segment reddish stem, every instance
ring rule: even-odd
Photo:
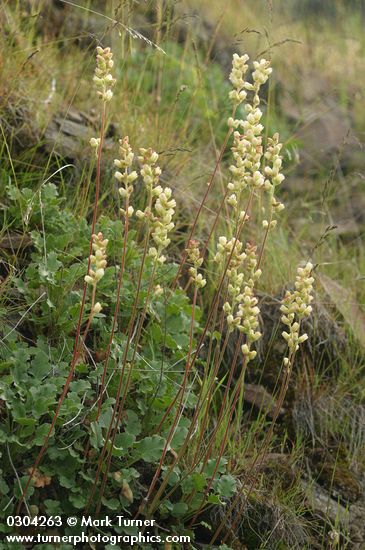
[[[49,440],[52,434],[63,402],[66,396],[73,377],[79,353],[79,348],[82,320],[86,300],[87,288],[87,283],[84,282],[83,292],[81,306],[78,319],[73,354],[70,366],[70,370],[57,405],[57,407],[52,422],[41,449],[38,454],[32,467],[24,489],[18,503],[16,513],[19,514],[23,502],[25,498],[35,471],[39,465],[48,445]],[[104,102],[103,105],[101,119],[100,142],[98,151],[97,168],[94,204],[89,251],[89,256],[88,260],[87,273],[89,273],[93,240],[92,236],[95,232],[99,197],[100,191],[101,156],[104,138],[106,111],[106,106]]]
[[[105,454],[107,449],[108,441],[113,429],[113,425],[117,414],[119,410],[119,402],[122,390],[123,381],[127,362],[127,358],[130,344],[136,319],[137,310],[142,280],[142,275],[146,259],[149,236],[150,233],[148,231],[145,240],[143,255],[138,277],[136,296],[134,301],[132,315],[129,323],[127,341],[122,360],[122,367],[115,399],[115,407],[114,405],[112,416],[107,432],[104,445],[99,458],[97,470],[91,492],[84,511],[86,513],[89,509],[95,493],[97,484],[99,479]]]
[[[253,193],[251,190],[249,197],[247,207],[245,211],[245,214],[238,227],[232,249],[227,261],[221,278],[210,309],[208,315],[207,320],[192,361],[191,368],[193,367],[198,357],[208,330],[217,303],[222,289],[226,274],[230,264],[236,245],[239,236],[246,220],[248,211],[253,197]],[[201,401],[202,392],[200,392],[194,415],[184,442],[177,456],[167,472],[165,477],[152,502],[151,506],[150,515],[154,511],[157,499],[161,494],[168,481],[170,475],[175,465],[187,448],[189,441],[195,427],[196,422],[200,412],[199,406]],[[145,498],[145,503],[147,502]]]
[[[195,285],[192,309],[192,316],[190,325],[189,344],[189,348],[186,366],[182,386],[180,391],[181,395],[179,404],[164,447],[160,461],[149,488],[145,500],[148,501],[150,496],[152,493],[156,484],[163,465],[164,460],[168,449],[169,444],[170,444],[180,417],[180,410],[182,406],[186,387],[190,370],[190,359],[192,350],[193,336],[193,332],[195,320],[195,309],[197,297],[197,288]]]
[[[101,413],[105,383],[112,344],[116,328],[119,310],[122,285],[125,268],[126,253],[127,247],[127,243],[129,230],[128,201],[127,197],[126,206],[126,212],[124,236],[123,248],[121,264],[121,267],[118,279],[117,294],[117,299],[114,311],[112,327],[108,343],[100,388],[99,387],[98,406],[96,420],[97,422],[99,418]]]
[[[194,234],[197,224],[199,217],[206,202],[214,181],[217,172],[225,151],[227,144],[232,132],[231,127],[227,132],[223,143],[221,148],[213,171],[209,181],[205,192],[202,200],[200,204],[188,237],[186,243],[181,261],[176,275],[172,284],[172,289],[176,288],[177,283],[183,267],[187,257],[187,253],[188,245]],[[204,256],[205,251],[211,235],[219,217],[222,208],[224,203],[224,199],[223,199],[215,219],[212,230],[205,245],[204,251],[202,255]],[[235,108],[232,115],[234,118]]]

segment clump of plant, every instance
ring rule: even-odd
[[[12,283],[23,306],[29,307],[27,334],[13,329],[5,337],[2,398],[6,406],[5,429],[1,432],[8,452],[4,482],[3,510],[56,513],[116,511],[123,507],[136,516],[168,518],[171,531],[182,525],[192,529],[209,506],[226,506],[228,515],[241,502],[244,489],[230,472],[226,454],[228,442],[240,433],[245,373],[249,365],[257,361],[256,343],[261,337],[258,287],[264,264],[265,246],[284,206],[276,196],[283,179],[281,145],[278,134],[265,140],[260,94],[272,71],[268,60],[254,61],[251,80],[247,79],[248,55],[234,55],[230,80],[233,86],[229,94],[232,110],[222,148],[183,249],[179,266],[169,260],[169,247],[175,227],[174,220],[177,207],[171,187],[162,186],[158,154],[152,148],[141,148],[136,152],[126,136],[119,140],[119,153],[114,163],[120,201],[117,221],[100,214],[101,166],[109,104],[113,97],[113,56],[109,48],[98,47],[94,80],[100,100],[100,135],[89,142],[97,157],[92,221],[80,220],[65,207],[60,214],[61,200],[53,184],[43,185],[35,191],[8,186],[8,199],[15,221],[25,210],[33,244],[30,261],[23,273],[13,277]],[[301,320],[311,313],[313,266],[309,263],[299,269],[294,291],[286,294],[282,306],[288,352],[281,365],[286,373],[278,396],[278,409],[251,468],[259,466],[269,446],[274,424],[287,390],[294,357],[306,335],[301,333]],[[232,137],[232,163],[229,168],[230,178],[206,241],[202,242],[196,231],[226,147]],[[231,341],[235,350],[229,371],[222,374],[223,357]],[[14,488],[7,485],[15,461],[17,469]],[[255,241],[246,237],[248,226],[254,227]],[[213,536],[213,543],[223,530],[224,519]],[[213,242],[217,226],[223,233]],[[180,286],[188,278],[185,289]]]

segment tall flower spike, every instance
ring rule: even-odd
[[[198,268],[203,264],[203,259],[200,254],[198,241],[192,239],[189,242],[187,250],[186,249],[188,259],[192,265],[189,269],[190,278],[194,285],[198,288],[203,288],[206,284],[206,280],[201,273],[198,273]]]
[[[259,322],[258,318],[260,311],[257,305],[258,301],[254,294],[254,286],[261,274],[261,270],[257,268],[256,247],[247,243],[246,250],[242,253],[242,244],[239,240],[235,239],[228,240],[224,237],[220,237],[217,247],[217,253],[214,260],[224,265],[229,257],[231,258],[229,266],[226,272],[228,300],[224,303],[223,308],[225,314],[229,333],[237,330],[246,335],[246,342],[241,348],[248,361],[253,359],[256,355],[256,351],[251,349],[251,344],[260,338],[261,334],[258,330]]]
[[[114,164],[119,170],[115,171],[115,176],[118,182],[122,184],[119,190],[120,196],[125,199],[126,209],[120,208],[121,212],[124,216],[128,213],[129,218],[133,215],[134,209],[128,202],[133,191],[133,182],[137,179],[138,175],[136,171],[131,171],[134,158],[134,154],[130,145],[128,136],[127,136],[120,140],[119,141],[119,146],[120,158],[114,160]]]
[[[253,63],[255,69],[252,75],[253,83],[244,80],[244,76],[247,70],[247,65],[244,64],[248,60],[248,56],[242,56],[241,58],[236,54],[233,55],[232,70],[230,78],[235,88],[229,95],[230,99],[237,105],[247,99],[247,92],[253,92],[253,97],[251,102],[247,102],[245,106],[246,113],[250,113],[256,110],[260,103],[260,90],[262,85],[265,84],[272,71],[269,61],[262,59]],[[228,120],[228,126],[232,128],[236,129],[243,125],[243,121],[239,119],[235,120],[231,116]],[[240,92],[236,91],[242,87]],[[243,59],[245,61],[238,61]]]
[[[113,93],[111,89],[115,83],[115,80],[110,72],[113,67],[114,63],[112,59],[113,55],[109,47],[105,48],[98,46],[97,48],[96,67],[94,76],[93,80],[98,90],[97,92],[102,101],[107,102],[111,100],[113,96]]]
[[[255,358],[258,353],[251,349],[253,343],[261,338],[261,332],[258,330],[259,326],[259,318],[260,310],[258,306],[258,301],[254,293],[255,282],[260,278],[262,272],[257,267],[257,254],[256,256],[257,247],[248,243],[245,250],[246,257],[245,264],[245,269],[247,278],[243,292],[238,307],[238,311],[237,315],[241,320],[238,327],[239,331],[246,335],[246,342],[241,346],[241,350],[247,362]]]
[[[247,93],[244,88],[245,86],[245,82],[244,78],[248,68],[248,65],[245,63],[249,60],[249,56],[246,54],[240,56],[237,53],[233,54],[232,66],[232,70],[229,77],[234,89],[230,91],[229,96],[233,104],[233,105],[237,106],[241,103],[246,99]]]
[[[168,234],[174,227],[172,220],[176,203],[172,196],[172,190],[168,187],[163,188],[158,184],[161,173],[160,167],[156,165],[158,158],[158,154],[151,149],[145,149],[141,148],[138,159],[141,165],[141,173],[148,195],[148,204],[144,211],[138,210],[136,213],[137,217],[145,220],[150,227],[152,238],[157,247],[150,247],[148,255],[160,263],[164,263],[166,258],[161,252],[166,248],[170,242]]]
[[[90,268],[88,273],[84,278],[86,283],[91,285],[95,287],[100,279],[104,276],[105,272],[105,268],[107,264],[106,257],[106,248],[108,243],[108,239],[103,239],[103,235],[100,231],[98,234],[93,234],[92,236],[93,242],[92,247],[94,253],[90,257]]]
[[[243,354],[248,362],[256,357],[256,351],[251,349],[251,345],[262,336],[258,329],[259,325],[259,312],[258,301],[254,294],[254,289],[255,283],[261,275],[261,270],[257,268],[256,247],[248,243],[244,252],[242,252],[242,243],[238,240],[232,239],[229,241],[224,237],[220,237],[217,247],[217,253],[214,260],[224,265],[228,257],[231,257],[230,264],[226,272],[227,284],[227,292],[228,300],[224,303],[223,308],[226,318],[229,332],[236,330],[246,335],[246,342],[241,348]]]
[[[154,205],[154,208],[151,214],[152,230],[152,239],[158,247],[151,247],[149,250],[149,256],[155,258],[160,263],[165,263],[166,258],[161,252],[171,243],[171,241],[167,234],[173,229],[175,224],[172,221],[176,205],[176,201],[172,197],[172,191],[168,186],[163,189],[158,185],[153,191],[153,193],[157,198]]]
[[[279,134],[275,133],[272,138],[268,138],[268,140],[265,154],[265,158],[270,164],[265,167],[265,174],[267,178],[265,181],[265,189],[268,190],[273,189],[282,183],[285,177],[281,172],[282,164],[282,157],[280,154],[282,147],[282,143],[279,143]]]
[[[283,144],[279,143],[279,134],[275,133],[272,138],[268,138],[265,154],[265,160],[269,162],[265,168],[265,176],[264,189],[270,194],[270,203],[271,213],[270,217],[271,221],[263,220],[263,227],[271,229],[276,226],[276,220],[273,219],[275,214],[280,212],[286,207],[275,196],[276,189],[283,181],[286,177],[281,173],[282,163],[282,157],[280,154]]]
[[[242,192],[248,188],[252,190],[262,188],[265,182],[265,178],[262,172],[262,160],[263,154],[262,137],[263,127],[261,120],[263,114],[259,107],[260,101],[260,88],[265,83],[271,72],[268,61],[263,59],[259,62],[254,62],[254,71],[252,75],[253,83],[248,83],[244,78],[247,71],[246,63],[248,56],[239,57],[234,53],[230,78],[235,90],[230,91],[230,97],[236,106],[240,103],[245,102],[244,108],[246,113],[246,119],[235,119],[231,117],[228,120],[228,126],[234,130],[234,140],[232,148],[234,163],[230,166],[231,178],[228,184],[228,191],[227,202],[235,211],[239,219],[243,219],[245,213],[242,209],[241,200]]]
[[[300,336],[300,324],[304,317],[308,317],[312,311],[311,303],[313,299],[312,295],[314,278],[311,275],[313,266],[309,261],[304,268],[298,267],[294,292],[286,291],[280,309],[283,314],[281,318],[282,322],[288,327],[288,331],[283,331],[282,336],[287,342],[289,349],[289,356],[291,356],[299,349],[299,345],[309,338],[305,333]],[[291,359],[284,357],[284,364],[289,365]]]
[[[154,195],[157,191],[162,193],[162,187],[158,185],[159,180],[161,173],[161,168],[156,165],[158,158],[158,154],[150,148],[149,149],[141,148],[139,149],[140,155],[137,157],[141,167],[140,172],[141,175],[148,194],[148,203],[144,210],[137,210],[136,215],[138,218],[143,219],[149,224],[151,223],[152,214],[151,209]]]
[[[161,170],[159,166],[155,166],[158,160],[158,153],[154,151],[150,148],[148,149],[140,148],[140,156],[137,158],[141,166],[141,174],[144,183],[148,191],[151,193],[153,188],[158,184],[159,178],[161,174]]]
[[[237,210],[240,206],[240,199],[243,191],[248,188],[261,188],[264,184],[264,177],[261,171],[261,161],[263,152],[262,145],[262,136],[261,134],[263,127],[260,123],[262,113],[259,109],[255,109],[247,118],[243,123],[244,133],[242,134],[238,131],[234,131],[234,142],[232,148],[233,156],[235,163],[229,167],[231,174],[231,180],[228,184],[228,189],[231,193],[227,199],[227,203]]]
[[[272,68],[270,66],[270,62],[264,59],[259,60],[261,61],[254,61],[253,64],[255,70],[252,75],[253,80],[253,84],[245,87],[248,89],[252,89],[254,91],[253,108],[257,107],[260,103],[260,99],[259,95],[261,86],[265,84],[269,77],[272,72]]]

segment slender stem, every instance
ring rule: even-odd
[[[189,345],[188,355],[186,364],[184,377],[180,393],[180,401],[172,424],[167,438],[164,447],[160,461],[145,498],[145,502],[148,502],[156,484],[161,471],[166,454],[175,432],[175,429],[178,423],[180,416],[180,410],[182,406],[186,387],[190,370],[190,359],[192,351],[193,336],[193,332],[195,320],[195,311],[198,289],[195,285],[192,309],[192,315],[190,324]]]
[[[202,462],[200,469],[202,473],[211,455],[216,435],[221,425],[227,399],[229,394],[229,390],[232,382],[237,363],[240,348],[242,341],[243,334],[241,333],[239,338],[237,341],[228,379],[225,390],[217,421],[209,440],[207,450],[203,451],[202,436],[200,437],[193,460],[193,462],[189,469],[189,473],[193,472],[202,459]],[[194,490],[189,497],[188,502],[190,502],[195,494]]]
[[[142,277],[142,270],[144,265],[147,249],[147,244],[145,248],[138,279],[137,289],[133,307],[132,315],[129,323],[127,341],[124,351],[122,361],[122,367],[115,399],[115,405],[113,409],[111,421],[110,421],[102,450],[98,462],[97,471],[95,475],[95,479],[84,512],[87,513],[92,502],[100,475],[104,458],[106,453],[109,439],[113,429],[113,425],[117,414],[119,410],[119,402],[121,395],[123,383],[127,362],[127,358],[135,324]]]
[[[251,204],[253,196],[253,192],[251,189],[245,214],[237,229],[232,249],[224,269],[208,315],[207,320],[192,360],[191,368],[193,367],[202,347],[205,338],[219,298],[224,283],[225,277],[231,261],[236,245],[238,238],[247,219],[247,213]],[[196,422],[200,412],[199,405],[200,405],[202,392],[200,392],[194,415],[184,442],[182,446],[166,474],[151,504],[149,513],[152,514],[157,504],[159,498],[167,484],[172,471],[174,467],[185,451],[190,441],[191,436],[195,428]]]
[[[192,463],[189,468],[180,479],[179,484],[175,485],[166,495],[164,499],[170,498],[173,493],[181,486],[181,482],[185,480],[195,469],[202,459],[203,461],[200,468],[200,472],[202,472],[208,461],[210,457],[212,448],[214,443],[214,439],[217,432],[220,426],[220,419],[222,418],[224,410],[224,403],[222,405],[220,413],[219,418],[211,436],[207,452],[204,452],[204,450],[200,449],[200,454],[196,453]],[[236,347],[232,366],[230,379],[232,380],[233,376],[237,362],[240,347],[241,343],[241,339],[239,339]],[[227,387],[224,395],[228,397],[229,385],[227,382]],[[190,502],[193,497],[194,493],[190,497]]]
[[[137,287],[131,318],[128,327],[128,333],[127,340],[122,359],[122,367],[115,399],[115,404],[105,439],[105,442],[98,461],[97,470],[89,498],[84,511],[87,512],[92,502],[100,475],[104,458],[107,449],[109,438],[113,429],[113,425],[117,414],[119,410],[120,399],[129,350],[136,319],[139,299],[142,282],[142,276],[147,255],[147,252],[150,235],[150,228],[145,237],[143,253],[137,281]],[[149,198],[149,207],[151,207],[152,195]]]
[[[87,322],[84,332],[82,336],[82,340],[85,344],[86,339],[91,323],[93,316],[93,311],[95,303],[96,295],[96,284],[93,285],[91,300],[90,311]]]
[[[243,384],[244,375],[247,364],[247,360],[245,358],[239,382],[236,387],[235,393],[228,420],[223,439],[222,439],[218,455],[213,472],[205,489],[203,497],[198,510],[195,513],[193,517],[189,526],[191,527],[195,521],[198,516],[204,505],[205,499],[209,492],[217,472],[219,468],[220,464],[225,448],[233,415],[238,399],[240,395]]]
[[[205,454],[204,460],[202,465],[202,469],[204,468],[210,457],[214,442],[216,433],[217,433],[221,424],[223,418],[228,397],[233,378],[237,363],[239,353],[242,341],[243,334],[241,333],[236,345],[233,359],[229,374],[229,376],[225,390],[217,421],[209,442],[207,451]]]
[[[289,384],[292,367],[295,354],[292,354],[289,358],[289,363],[281,386],[269,430],[267,432],[261,447],[250,467],[250,472],[253,473],[262,466],[264,460],[270,443],[272,438],[274,428],[284,401]],[[244,489],[243,484],[241,489],[238,491],[236,496],[224,517],[210,542],[211,546],[213,544],[221,532],[225,525],[231,512],[239,506],[239,510],[236,515],[236,519],[231,526],[229,530],[233,531],[237,524],[240,518],[242,508],[248,500],[256,484],[257,479],[253,474],[252,480],[247,493],[244,498],[244,502],[240,504],[241,497]],[[229,535],[228,531],[222,542],[224,543],[227,539]]]
[[[112,327],[108,343],[101,382],[99,390],[98,401],[98,406],[96,420],[97,422],[100,417],[103,399],[105,383],[112,344],[116,328],[119,310],[121,293],[122,286],[125,267],[127,244],[129,229],[129,217],[128,213],[129,197],[126,198],[126,209],[124,233],[124,238],[122,255],[120,273],[119,271],[117,290],[117,298],[113,318]]]
[[[119,426],[123,417],[125,403],[130,383],[134,365],[143,325],[146,315],[154,280],[156,265],[156,260],[155,262],[151,276],[143,311],[138,324],[136,341],[134,347],[127,378],[123,394],[119,404],[119,408],[118,415],[112,435],[110,442],[110,449],[107,455],[107,463],[103,477],[101,489],[99,495],[96,511],[98,515],[100,510],[101,502],[104,493],[111,462],[113,448],[118,429]]]
[[[270,229],[270,224],[272,220],[272,210],[270,211],[269,224],[267,228],[266,228],[262,244],[260,250],[260,252],[258,260],[257,269],[259,269],[262,261],[264,249],[267,241],[268,236]]]
[[[178,392],[173,401],[169,406],[164,415],[155,433],[159,433],[167,417],[179,396],[179,392]],[[213,337],[211,334],[208,350],[206,362],[207,365],[209,365],[211,360],[213,344]],[[214,316],[212,323],[213,328],[214,327],[216,323],[216,319],[218,306],[218,300],[215,305]],[[205,380],[206,373],[205,375],[204,373],[204,380]],[[202,387],[204,385],[203,381]],[[181,392],[181,387],[180,390]],[[198,402],[199,404],[199,399]]]
[[[22,504],[27,493],[33,476],[36,469],[39,465],[47,448],[49,440],[53,432],[63,402],[68,392],[69,387],[72,380],[80,351],[79,347],[81,331],[82,319],[86,300],[87,288],[87,283],[84,281],[82,300],[78,320],[74,345],[73,354],[68,375],[65,383],[54,414],[51,425],[40,450],[32,467],[24,489],[18,503],[16,513],[19,514]],[[101,118],[100,139],[100,143],[98,151],[97,167],[93,213],[87,271],[88,274],[90,267],[90,257],[92,253],[92,248],[93,240],[92,236],[95,232],[96,223],[100,190],[101,162],[101,156],[104,139],[106,112],[106,105],[104,101],[103,104]]]
[[[172,284],[172,290],[176,287],[178,280],[187,257],[186,249],[188,248],[188,243],[192,238],[194,234],[197,224],[199,217],[206,202],[214,181],[217,172],[227,146],[230,137],[232,133],[232,128],[229,128],[227,132],[221,148],[212,173],[205,192],[202,200],[200,204],[189,234],[180,264],[176,275]],[[216,224],[222,208],[224,203],[224,199],[223,199],[213,225],[213,229],[214,228]],[[233,119],[234,118],[236,110],[234,107],[232,114]],[[208,239],[209,239],[214,229],[212,230]],[[207,249],[207,243],[206,245],[204,251]]]
[[[220,418],[219,418],[211,436],[209,444],[208,451],[204,453],[204,450],[198,448],[196,452],[192,463],[189,468],[180,479],[180,483],[172,488],[166,495],[163,499],[168,499],[180,486],[181,482],[189,476],[194,471],[196,467],[200,462],[203,458],[203,462],[199,471],[202,472],[210,457],[211,452],[214,441],[215,436],[220,426],[220,420],[222,417],[223,405],[222,405],[220,414]],[[232,380],[234,371],[236,366],[240,347],[241,343],[241,340],[238,340],[233,360],[230,379]],[[227,387],[225,393],[226,396],[228,396],[228,391],[229,387]]]
[[[202,425],[199,431],[200,433],[197,445],[197,451],[200,448],[202,441],[208,422],[209,417],[210,405],[212,400],[214,389],[214,384],[228,344],[230,333],[227,331],[224,342],[222,348],[217,355],[214,364],[213,373],[208,377],[209,383],[207,395],[203,400],[203,404],[205,404],[205,410]]]

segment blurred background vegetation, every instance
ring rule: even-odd
[[[145,1],[71,2],[61,1],[4,2],[1,14],[4,25],[2,55],[3,77],[0,84],[2,129],[12,147],[14,162],[22,162],[25,171],[35,170],[39,159],[47,153],[47,170],[61,159],[71,160],[79,169],[69,171],[73,189],[77,188],[88,152],[86,145],[97,124],[94,106],[94,94],[90,82],[94,66],[93,51],[96,43],[112,45],[117,61],[117,100],[113,104],[108,137],[128,134],[135,146],[152,145],[163,154],[166,178],[173,174],[172,186],[178,190],[187,209],[200,198],[224,135],[229,107],[226,98],[232,52],[247,52],[253,58],[263,55],[272,59],[274,77],[267,93],[267,132],[278,130],[285,143],[287,178],[283,193],[287,199],[290,238],[310,253],[324,234],[327,240],[315,259],[326,263],[328,275],[346,277],[346,284],[364,296],[360,270],[364,261],[359,239],[364,218],[363,169],[364,97],[364,3],[358,0],[346,1],[284,0],[280,2],[231,0],[225,3],[211,1],[155,2]],[[155,43],[156,47],[137,37],[134,30]],[[352,263],[351,276],[344,267],[348,259]],[[221,172],[221,186],[227,174]]]
[[[301,480],[315,517],[326,518],[333,532],[347,533],[337,545],[329,536],[320,548],[364,548],[365,394],[364,368],[365,322],[365,259],[363,239],[365,223],[364,165],[365,99],[365,2],[361,0],[155,0],[74,0],[3,0],[0,10],[2,33],[0,39],[0,96],[1,154],[0,181],[3,190],[11,177],[33,188],[64,164],[72,165],[53,178],[77,214],[89,215],[92,207],[81,192],[90,177],[88,143],[98,126],[92,80],[95,45],[111,46],[116,60],[116,84],[107,135],[107,153],[103,168],[103,208],[113,209],[111,150],[119,136],[128,135],[134,147],[153,146],[161,155],[164,181],[175,191],[180,208],[178,225],[180,236],[173,245],[173,251],[178,257],[194,210],[200,201],[226,131],[230,65],[233,52],[248,53],[253,60],[262,56],[271,59],[274,72],[265,93],[266,131],[278,131],[285,144],[285,181],[281,190],[286,209],[279,228],[268,248],[262,298],[268,304],[263,319],[269,330],[277,327],[278,318],[272,314],[272,300],[294,276],[296,265],[302,258],[311,258],[318,267],[317,323],[311,328],[312,346],[302,358],[291,394],[291,418],[282,431],[296,442],[291,456],[280,465],[273,458],[265,478],[275,480],[264,487],[272,499],[266,504],[259,502],[248,511],[246,529],[253,521],[261,536],[251,535],[255,542],[245,541],[249,548],[275,548],[280,546],[260,546],[257,540],[271,529],[284,513],[287,531],[277,539],[290,541],[294,531],[300,541],[300,525],[290,520],[291,507],[300,510],[303,496],[297,489],[289,491],[284,482],[296,475],[295,464],[314,474],[316,481]],[[206,232],[228,177],[228,151],[201,224],[200,233]],[[276,378],[272,371],[268,354],[259,375],[251,372],[251,382],[263,383],[272,390]],[[9,228],[5,226],[1,233],[2,258],[9,262],[15,252],[8,246]]]

